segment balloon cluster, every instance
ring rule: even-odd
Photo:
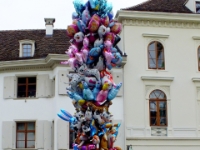
[[[60,63],[63,64],[68,64],[73,69],[75,73],[71,73],[67,75],[70,81],[69,86],[67,89],[67,93],[73,101],[73,104],[76,109],[76,113],[72,115],[65,110],[61,109],[61,112],[57,115],[64,120],[70,122],[70,126],[77,135],[73,146],[74,150],[97,150],[101,149],[110,150],[120,150],[120,147],[114,147],[113,143],[115,142],[120,124],[112,124],[112,116],[109,111],[109,107],[112,103],[111,101],[116,97],[123,83],[114,84],[112,74],[107,70],[111,70],[114,67],[120,67],[122,60],[121,52],[117,45],[120,40],[119,34],[122,28],[122,25],[113,19],[112,6],[107,0],[89,0],[85,3],[81,0],[74,0],[73,3],[76,11],[72,15],[73,23],[67,27],[67,34],[70,38],[71,45],[66,53],[70,58],[66,61]]]

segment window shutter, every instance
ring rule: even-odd
[[[53,88],[54,90],[53,85],[54,87],[54,83],[53,79],[47,79],[46,86],[45,91],[46,89],[45,94],[46,92],[46,97],[53,97],[54,95]]]
[[[112,73],[114,82],[117,84],[121,82],[123,83],[123,76],[122,72],[113,71]],[[122,87],[121,87],[119,92],[118,92],[117,96],[122,96],[123,94],[123,85],[122,83]]]
[[[63,95],[67,95],[66,90],[66,89],[69,85],[69,77],[68,79],[67,74],[70,72],[67,70],[60,70],[58,73],[59,78],[57,79],[59,80],[58,83],[58,94]]]
[[[52,136],[52,122],[48,121],[44,121],[44,127],[43,125],[44,129],[44,150],[51,150],[52,140],[51,142]]]
[[[3,95],[5,99],[12,99],[17,97],[17,77],[15,76],[7,76],[9,77],[4,77],[4,93]]]
[[[6,122],[2,122],[2,149],[6,150],[10,149],[14,149],[16,146],[16,123],[12,121],[4,121]]]
[[[36,140],[35,144],[37,149],[43,149],[44,147],[44,140],[43,142],[44,137],[43,132],[44,132],[43,128],[44,130],[43,125],[44,127],[44,121],[38,120],[36,122]]]
[[[36,97],[40,98],[44,98],[53,97],[53,80],[51,79],[49,79],[49,75],[47,74],[43,74],[45,75],[37,75],[36,92],[37,90],[36,95]]]
[[[69,123],[64,121],[60,119],[58,119],[57,124],[57,132],[58,136],[57,134],[58,139],[57,140],[58,150],[68,150],[69,148]]]

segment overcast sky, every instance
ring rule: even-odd
[[[71,24],[72,20],[71,15],[75,10],[73,6],[72,0],[0,0],[0,30],[7,30],[28,29],[44,29],[45,27],[44,18],[55,18],[56,20],[55,25],[54,23],[54,28],[59,29],[66,29],[67,25]],[[113,6],[113,9],[114,13],[121,8],[124,8],[136,5],[145,1],[147,0],[109,0],[107,1],[112,2]]]

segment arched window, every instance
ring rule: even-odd
[[[149,97],[149,104],[150,122],[150,126],[167,126],[167,104],[166,97],[165,93],[160,90],[155,90],[152,92],[151,93]]]
[[[165,67],[164,52],[164,48],[162,44],[161,43],[157,41],[154,41],[150,43],[148,47],[148,68],[151,69],[163,69],[164,71]]]
[[[200,45],[198,48],[198,69],[200,72]]]

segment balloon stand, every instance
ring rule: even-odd
[[[72,100],[72,103],[76,111],[74,115],[72,115],[62,108],[57,115],[62,119],[70,123],[70,127],[76,134],[76,138],[73,144],[73,150],[121,150],[121,148],[113,145],[117,138],[120,123],[113,124],[111,112],[109,112],[109,108],[112,104],[112,102],[117,95],[123,83],[115,83],[111,74],[110,71],[113,67],[121,67],[122,58],[122,54],[117,44],[121,40],[118,34],[121,32],[122,26],[120,23],[113,19],[112,4],[104,0],[88,0],[86,3],[81,0],[74,0],[73,3],[76,12],[72,13],[72,24],[67,26],[67,34],[70,39],[71,44],[66,52],[69,57],[68,60],[62,62],[60,64],[69,65],[74,72],[67,74],[70,82],[66,92]]]

